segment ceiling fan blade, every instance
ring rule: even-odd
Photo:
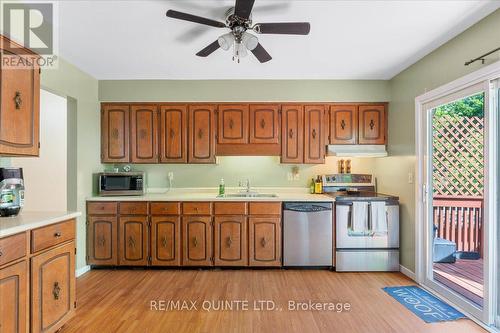
[[[272,58],[267,51],[263,48],[261,44],[259,43],[256,48],[251,51],[258,60],[262,63],[264,63],[270,61]]]
[[[253,28],[254,31],[260,34],[285,34],[304,35],[308,35],[310,31],[310,23],[306,22],[288,22],[284,23],[260,23],[256,24]]]
[[[220,48],[219,42],[216,39],[216,41],[212,43],[197,53],[196,55],[200,57],[206,57],[213,53],[215,51]]]
[[[235,15],[243,19],[249,19],[255,0],[236,0],[235,7]]]
[[[215,27],[222,28],[226,27],[225,23],[209,19],[202,17],[189,14],[173,10],[168,10],[166,14],[167,17],[188,21]]]

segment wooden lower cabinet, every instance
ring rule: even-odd
[[[55,332],[73,315],[75,306],[75,243],[72,241],[32,257],[31,262],[31,332]]]
[[[155,216],[151,218],[151,264],[157,266],[178,266],[181,264],[180,255],[180,216]]]
[[[116,216],[91,216],[88,218],[87,231],[87,263],[91,265],[118,265],[117,224],[117,220]]]
[[[211,225],[212,218],[209,216],[191,216],[187,217],[185,216],[182,221],[183,229],[183,266],[213,266],[212,247],[212,223]]]
[[[28,317],[27,313],[28,305],[28,285],[27,276],[28,272],[27,261],[25,260],[18,263],[0,269],[0,293],[1,297],[0,304],[0,332],[24,333],[29,331],[27,323]]]
[[[214,262],[215,266],[248,266],[248,260],[247,229],[247,220],[246,216],[216,216],[214,224],[215,228],[214,239]]]
[[[119,264],[127,266],[146,266],[148,263],[148,216],[129,216],[127,217],[120,217],[119,222]]]
[[[249,266],[281,266],[281,219],[278,217],[250,217],[248,221],[249,225]]]

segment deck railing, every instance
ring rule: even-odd
[[[457,243],[457,251],[469,251],[478,252],[482,255],[482,237],[483,215],[483,197],[448,196],[436,195],[433,199],[433,208],[434,224],[437,228],[437,236]]]

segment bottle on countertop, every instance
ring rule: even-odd
[[[225,179],[221,178],[219,186],[219,195],[221,196],[225,195],[225,185],[224,180]]]
[[[313,194],[315,193],[315,182],[314,178],[311,179],[310,188],[310,193]]]
[[[350,174],[351,172],[351,160],[349,159],[345,161],[345,173]]]
[[[338,161],[338,172],[339,174],[343,174],[344,172],[344,160],[342,159]]]
[[[318,194],[322,194],[323,190],[322,192],[322,181],[320,176],[317,176],[317,178],[315,182],[315,193]]]

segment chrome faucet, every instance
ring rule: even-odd
[[[250,193],[251,192],[251,188],[250,181],[249,179],[245,179],[247,180],[243,182],[241,180],[239,183],[239,187],[243,187],[243,186],[245,187],[245,191],[246,193]]]

